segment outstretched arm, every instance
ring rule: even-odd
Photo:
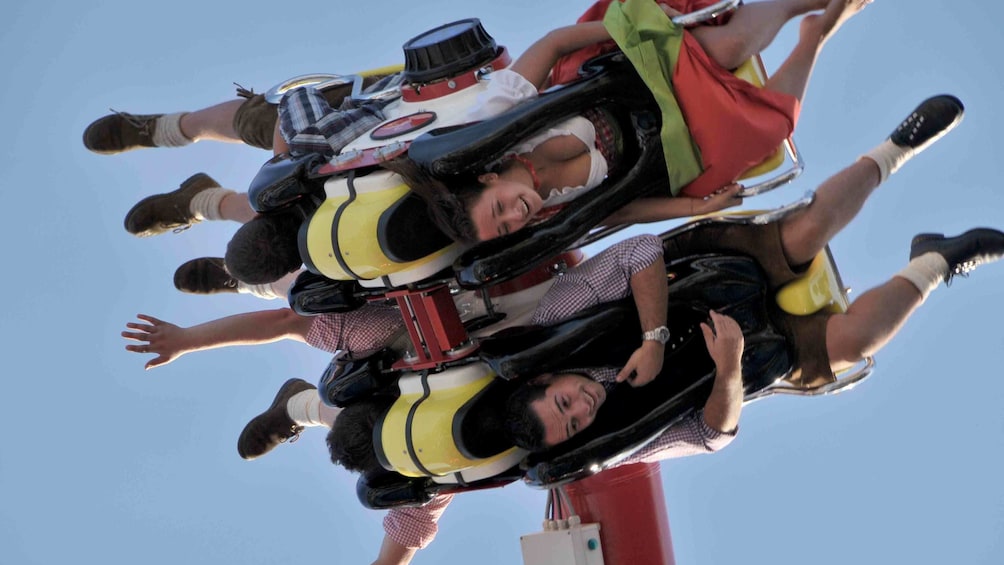
[[[126,345],[126,350],[138,353],[153,353],[159,355],[145,364],[148,369],[169,363],[186,353],[236,345],[250,345],[268,343],[285,339],[304,341],[313,319],[299,315],[287,308],[276,310],[258,311],[231,316],[186,328],[181,327],[144,314],[138,314],[137,318],[147,323],[130,322],[125,325],[133,331],[124,331],[120,334],[126,339],[145,343],[138,345]]]
[[[610,35],[601,22],[588,22],[580,24],[555,29],[533,44],[510,66],[510,70],[520,74],[539,89],[544,85],[552,68],[560,58],[577,50],[590,45],[611,39]]]

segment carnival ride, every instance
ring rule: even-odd
[[[466,125],[464,116],[493,71],[508,66],[510,59],[475,20],[463,20],[424,33],[404,45],[406,65],[351,76],[310,75],[289,80],[268,93],[274,102],[287,90],[309,84],[321,89],[341,88],[353,98],[393,100],[383,109],[388,120],[359,138],[332,159],[276,157],[264,166],[249,190],[253,209],[264,214],[295,208],[304,219],[298,240],[306,269],[290,292],[290,305],[301,314],[349,311],[369,301],[391,301],[399,306],[411,343],[403,349],[388,349],[363,359],[337,355],[321,378],[319,390],[325,402],[340,406],[370,394],[391,394],[397,399],[374,433],[374,443],[386,473],[360,477],[357,491],[363,504],[374,509],[427,502],[437,494],[497,486],[519,480],[552,490],[550,512],[557,517],[571,506],[563,485],[592,520],[626,501],[590,506],[617,486],[597,478],[574,484],[619,462],[688,413],[704,405],[715,373],[698,327],[712,308],[739,320],[746,342],[742,372],[747,401],[779,393],[824,394],[846,389],[868,376],[872,363],[834,382],[809,387],[784,380],[791,368],[788,346],[770,318],[776,308],[794,314],[847,309],[846,294],[829,252],[821,253],[804,277],[771,296],[758,266],[750,257],[705,255],[667,259],[671,336],[662,374],[642,390],[623,385],[613,390],[591,428],[548,452],[530,455],[510,445],[500,431],[500,398],[520,379],[540,373],[587,366],[620,366],[639,345],[641,330],[633,303],[628,300],[588,310],[553,327],[525,327],[533,308],[555,276],[583,260],[577,248],[617,230],[596,227],[611,211],[668,185],[659,138],[659,109],[628,61],[616,52],[586,63],[578,81],[548,90],[535,99],[489,120]],[[436,230],[423,201],[380,164],[404,154],[434,175],[444,177],[479,170],[500,159],[515,142],[587,108],[599,108],[611,115],[622,140],[618,165],[603,183],[543,221],[507,236],[466,248]],[[754,179],[743,195],[752,196],[783,185],[798,175],[804,164],[790,138],[771,159],[748,174]],[[672,560],[671,549],[641,550],[621,543],[618,525],[604,524],[602,553],[608,562],[665,563]],[[661,235],[664,241],[707,222],[766,222],[807,204],[804,200],[780,211],[701,218]],[[737,7],[739,0],[727,0],[679,19],[681,23],[700,21]],[[659,471],[646,466],[638,478],[642,495],[652,498]],[[761,85],[765,74],[757,56],[736,72]],[[669,540],[664,508],[643,530]],[[574,543],[578,557],[566,563],[603,563]],[[389,88],[367,89],[366,84],[397,73]],[[572,520],[578,540],[594,539]]]

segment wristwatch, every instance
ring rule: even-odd
[[[670,330],[665,326],[661,326],[651,330],[644,332],[642,338],[645,341],[657,341],[664,345],[670,340]]]

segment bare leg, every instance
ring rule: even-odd
[[[792,18],[816,10],[821,10],[827,7],[829,0],[774,0],[749,3],[739,7],[725,26],[703,26],[692,29],[691,33],[709,56],[724,68],[729,69],[736,68],[749,58],[765,49],[773,40],[783,25]]]
[[[233,120],[238,108],[244,103],[244,99],[240,98],[225,102],[196,111],[187,113],[181,117],[180,126],[183,134],[193,141],[208,140],[236,143],[242,143],[233,126]]]
[[[848,367],[878,351],[899,331],[909,317],[922,302],[921,292],[905,278],[894,277],[885,283],[866,292],[851,304],[847,312],[832,316],[827,322],[826,341],[831,367],[835,371]]]
[[[806,16],[801,23],[799,42],[775,74],[765,82],[765,89],[786,93],[802,101],[816,60],[826,40],[831,37],[844,22],[862,9],[867,2],[863,0],[831,0],[823,14]]]
[[[247,193],[228,193],[221,201],[219,207],[220,219],[234,221],[242,224],[251,220],[256,215],[250,205]]]
[[[780,227],[782,247],[789,264],[796,265],[807,263],[842,229],[854,218],[872,192],[880,183],[880,172],[876,163],[868,158],[862,158],[828,179],[817,189],[814,201],[805,209],[783,220]]]

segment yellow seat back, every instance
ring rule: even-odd
[[[472,467],[488,465],[507,458],[517,451],[515,447],[487,459],[472,459],[462,453],[455,440],[454,422],[456,413],[488,385],[496,376],[485,364],[476,363],[435,374],[415,374],[402,377],[399,383],[401,394],[384,417],[373,435],[378,454],[382,454],[383,463],[391,470],[403,475],[413,477],[450,475]]]
[[[374,279],[427,265],[433,265],[432,270],[442,269],[438,260],[448,252],[456,252],[456,245],[451,245],[415,261],[398,262],[388,257],[381,246],[378,234],[379,223],[384,212],[409,194],[409,188],[401,182],[399,177],[383,170],[353,180],[351,190],[347,179],[340,177],[329,179],[325,185],[326,198],[309,220],[306,233],[306,254],[312,267],[321,274],[333,280]],[[409,237],[418,237],[422,234],[404,234]]]

